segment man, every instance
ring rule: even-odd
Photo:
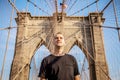
[[[75,58],[71,55],[63,53],[64,48],[65,44],[64,37],[61,32],[58,32],[54,37],[54,41],[53,39],[55,47],[53,54],[51,54],[43,59],[41,65],[39,74],[40,80],[48,80],[46,79],[51,80],[80,80],[79,72],[77,63]]]

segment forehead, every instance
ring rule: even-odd
[[[63,37],[63,38],[65,37],[61,34],[56,34],[55,37]]]

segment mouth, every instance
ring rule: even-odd
[[[63,43],[61,42],[56,42],[59,43]]]
[[[61,45],[62,43],[61,42],[57,42],[57,45]]]

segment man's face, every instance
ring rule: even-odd
[[[61,47],[65,45],[64,36],[61,34],[57,34],[54,38],[54,45],[57,46]]]

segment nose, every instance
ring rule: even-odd
[[[58,37],[57,40],[60,41],[62,39]]]

